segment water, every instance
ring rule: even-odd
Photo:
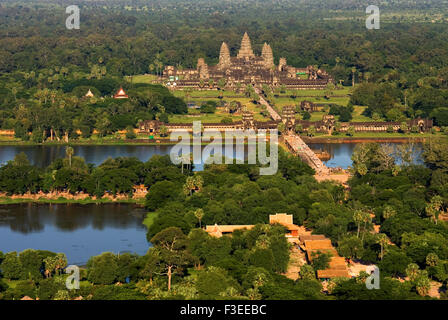
[[[96,146],[73,146],[75,156],[83,157],[87,163],[91,163],[97,166],[104,162],[107,158],[128,157],[135,157],[142,161],[146,162],[154,155],[168,155],[173,147],[173,145],[98,145]],[[65,146],[45,146],[40,145],[36,146],[0,146],[0,165],[4,165],[8,161],[14,159],[15,155],[21,152],[25,153],[32,164],[41,167],[45,167],[52,163],[56,159],[66,157],[65,152]],[[235,147],[233,154],[233,158],[240,159],[246,159],[245,154],[237,151]],[[195,170],[203,170],[203,163],[195,165]]]
[[[103,252],[112,252],[116,253],[130,252],[145,255],[150,245],[146,239],[146,227],[142,224],[146,211],[142,208],[129,204],[78,205],[74,204],[15,204],[13,205],[0,205],[0,251],[5,252],[15,251],[19,252],[28,249],[38,249],[66,253],[69,264],[84,265],[91,256],[99,255]]]
[[[315,151],[324,151],[330,154],[331,158],[329,159],[331,160],[323,161],[327,166],[333,168],[340,167],[346,169],[352,165],[351,157],[355,148],[357,144],[353,143],[340,144],[324,143],[321,144],[317,143],[309,144],[310,148]],[[416,164],[422,164],[422,152],[423,148],[422,144],[415,144],[413,155]],[[397,143],[390,143],[396,151],[396,146],[400,144]],[[398,163],[400,163],[399,159],[396,157]]]
[[[113,158],[120,157],[135,157],[143,161],[147,161],[154,155],[165,155],[170,153],[172,145],[114,145],[106,146],[103,145],[99,146],[74,146],[74,154],[84,158],[87,163],[91,163],[98,165],[105,161],[109,157]],[[0,146],[0,164],[5,164],[7,161],[12,160],[17,153],[24,152],[28,157],[31,163],[40,167],[46,167],[55,159],[65,157],[65,146]],[[326,151],[331,155],[331,159],[324,163],[330,167],[341,167],[345,169],[352,164],[351,156],[356,145],[352,143],[340,144],[322,143],[324,144],[309,144],[313,150],[321,150]],[[233,158],[246,159],[245,155],[234,150]],[[421,145],[416,144],[416,154],[417,159],[421,159],[420,155]],[[199,165],[195,165],[195,170],[203,170],[203,164]]]
[[[130,145],[101,145],[97,146],[73,146],[75,156],[83,157],[87,163],[91,163],[98,165],[105,161],[109,157],[113,158],[120,157],[136,157],[142,161],[147,161],[154,155],[163,155],[168,154],[172,147],[168,145],[150,145],[146,146]],[[39,146],[0,146],[0,164],[4,164],[8,161],[13,159],[17,153],[24,152],[32,164],[41,167],[47,166],[56,159],[65,157],[65,146]]]

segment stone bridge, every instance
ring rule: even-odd
[[[256,87],[255,86],[255,91],[258,95],[260,98],[259,104],[260,102],[260,104],[265,106],[271,118],[276,121],[281,121],[282,119],[281,117],[275,110],[265,99],[260,89]]]
[[[314,169],[318,175],[326,175],[330,173],[329,169],[317,156],[301,138],[296,134],[291,133],[284,136],[284,140],[286,145],[290,151],[294,154],[298,155],[300,158]],[[260,104],[265,106],[271,118],[276,121],[281,121],[282,118],[276,111],[265,99],[260,89],[255,86],[255,92],[259,95],[260,99]]]
[[[321,175],[328,175],[330,172],[329,168],[325,165],[309,147],[298,135],[294,134],[290,134],[283,137],[286,145],[290,151],[297,155],[305,162],[316,171],[316,174]]]

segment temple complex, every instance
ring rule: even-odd
[[[250,39],[247,33],[245,33],[242,40],[240,49],[236,57],[231,57],[228,45],[224,42],[222,43],[219,56],[219,63],[214,66],[209,66],[203,58],[198,58],[197,69],[180,69],[173,66],[166,66],[163,72],[163,79],[168,87],[172,89],[180,89],[189,87],[196,89],[216,89],[219,81],[225,80],[225,87],[229,88],[233,88],[237,86],[244,86],[250,84],[259,86],[264,84],[274,87],[284,86],[289,89],[325,89],[329,83],[333,83],[333,79],[326,71],[310,66],[303,68],[298,68],[287,65],[287,58],[279,58],[279,65],[275,65],[272,47],[265,42],[261,51],[261,56],[257,56],[253,51]]]
[[[278,224],[284,226],[286,230],[285,235],[287,241],[293,245],[299,250],[305,254],[306,259],[305,263],[311,264],[313,259],[315,259],[322,254],[330,254],[330,259],[327,269],[317,271],[317,278],[320,280],[327,280],[338,277],[351,278],[345,259],[339,255],[329,239],[323,235],[317,235],[313,234],[304,227],[293,224],[293,215],[282,213],[278,213],[274,215],[269,215],[269,224],[274,225]],[[253,229],[256,225],[221,225],[215,224],[206,226],[205,231],[212,237],[220,238],[227,235],[229,236],[237,230],[248,230]]]
[[[287,233],[285,233],[285,236],[290,243],[297,243],[299,239],[299,233],[300,227],[293,223],[293,215],[283,213],[279,213],[274,215],[269,215],[269,224],[273,225],[275,224],[279,224],[283,226],[287,229]],[[255,227],[255,225],[219,225],[218,224],[206,226],[205,230],[209,235],[220,238],[224,235],[232,233],[237,230],[249,230]]]
[[[322,120],[316,121],[299,120],[295,116],[294,108],[285,106],[280,120],[259,121],[255,120],[252,111],[242,111],[242,120],[229,123],[202,123],[204,129],[212,129],[221,131],[230,130],[245,130],[252,129],[256,131],[261,130],[276,129],[279,123],[283,122],[288,133],[295,132],[297,124],[301,126],[303,131],[308,132],[312,126],[316,132],[331,134],[336,128],[336,118],[332,115],[323,115]],[[402,122],[340,122],[339,132],[347,132],[351,126],[356,132],[387,132],[391,130],[398,133],[401,129]],[[192,123],[165,123],[155,120],[145,120],[138,123],[138,133],[158,134],[161,126],[164,126],[171,132],[182,130],[192,132],[193,128]],[[429,132],[433,127],[433,120],[427,119],[415,119],[405,121],[409,129],[416,127],[419,132]]]

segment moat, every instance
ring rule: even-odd
[[[90,257],[106,252],[120,253],[129,252],[142,255],[146,253],[150,245],[146,239],[146,227],[142,224],[146,212],[143,208],[128,204],[77,205],[73,204],[29,204],[7,205],[0,205],[0,251],[5,252],[15,251],[20,252],[26,249],[38,249],[66,253],[69,264],[85,265]]]
[[[125,157],[136,157],[142,161],[146,161],[154,155],[165,155],[170,153],[172,145],[96,145],[91,146],[74,146],[74,154],[84,158],[87,163],[91,163],[98,166],[108,158]],[[55,159],[65,157],[65,147],[60,145],[47,146],[35,145],[33,146],[0,146],[0,165],[4,165],[8,161],[13,159],[15,155],[21,152],[25,153],[32,164],[42,167],[48,166]],[[309,143],[311,149],[316,151],[321,150],[330,154],[330,160],[323,162],[329,167],[341,167],[345,169],[352,164],[351,156],[356,145],[355,143],[338,144],[326,143]],[[421,158],[421,144],[416,144],[415,155],[419,162]],[[233,158],[244,159],[245,155],[235,151]],[[202,170],[203,165],[197,165],[195,170]],[[398,143],[392,143],[394,146]]]

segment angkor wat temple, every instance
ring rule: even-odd
[[[221,79],[225,79],[225,87],[232,88],[239,86],[243,88],[249,84],[260,86],[264,84],[274,87],[284,86],[289,89],[325,89],[329,83],[333,83],[333,79],[326,71],[310,66],[303,68],[298,68],[287,65],[286,58],[279,58],[279,65],[275,65],[272,49],[269,44],[264,43],[262,50],[261,56],[256,56],[253,52],[250,39],[247,33],[245,33],[242,40],[240,49],[236,57],[231,57],[229,48],[225,42],[222,43],[219,58],[219,63],[214,66],[209,66],[203,58],[198,58],[197,69],[180,69],[173,66],[166,66],[163,72],[163,79],[168,87],[172,89],[182,88],[207,89],[216,89]]]

